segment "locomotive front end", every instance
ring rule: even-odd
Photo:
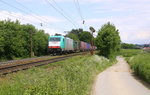
[[[50,54],[54,54],[61,53],[62,52],[61,45],[61,38],[63,37],[59,36],[53,36],[49,37],[48,50],[48,51]]]

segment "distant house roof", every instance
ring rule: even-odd
[[[150,50],[150,47],[143,47],[143,50]]]

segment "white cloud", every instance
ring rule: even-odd
[[[150,17],[150,11],[149,13],[150,5],[150,1],[148,0],[133,0],[129,1],[129,0],[124,1],[116,0],[111,0],[115,2],[105,2],[100,5],[102,6],[97,6],[93,7],[93,15],[96,15],[97,17],[98,18],[94,18],[88,19],[85,21],[89,24],[93,23],[94,24],[93,26],[97,29],[99,29],[101,26],[102,25],[109,21],[112,23],[114,23],[116,27],[120,30],[120,35],[123,42],[136,43],[149,43],[150,41],[150,23],[149,25]],[[98,17],[99,15],[101,17]]]
[[[50,28],[47,28],[45,27],[42,29],[46,31],[44,32],[50,34],[48,35],[53,35],[57,33],[60,33],[60,30],[56,29],[52,28],[54,29]]]
[[[93,28],[94,26],[97,30],[100,29],[101,26],[109,21],[114,24],[115,24],[116,28],[119,29],[120,35],[123,42],[136,43],[136,42],[141,43],[147,43],[149,41],[150,43],[150,30],[149,26],[150,28],[149,22],[150,21],[146,20],[145,16],[144,16],[140,18],[137,17],[137,19],[135,16],[131,17],[130,16],[128,17],[112,17],[104,18],[90,19],[86,20],[88,24],[94,23]]]
[[[86,18],[85,21],[86,26],[92,26],[97,30],[104,24],[109,21],[115,24],[115,25],[120,31],[121,38],[123,42],[127,42],[136,43],[136,42],[141,43],[145,43],[149,41],[150,41],[150,23],[149,25],[150,19],[150,10],[149,12],[150,6],[150,0],[78,0],[80,4],[81,10],[84,18]],[[67,30],[72,28],[71,24],[63,19],[58,18],[44,15],[45,16],[39,16],[46,19],[42,20],[50,24],[54,24],[55,23],[54,27],[46,27],[45,29],[45,25],[44,23],[42,28],[48,32],[46,33],[53,34],[58,33],[62,33],[62,31]],[[23,23],[30,23],[36,25],[40,28],[39,25],[40,21],[35,18],[39,18],[40,17],[36,15],[34,14],[26,14],[3,11],[0,11],[0,20],[8,18],[10,18],[13,20],[18,19]],[[82,26],[82,22],[77,19],[78,14],[72,10],[76,8],[70,7],[72,8],[68,8],[68,6],[73,5],[74,7],[74,1],[72,0],[55,0],[62,8],[66,9],[68,13],[72,15],[72,18],[76,21],[77,21],[79,26]],[[22,3],[25,2],[26,4],[31,3],[36,1],[34,0],[17,0]],[[44,4],[45,0],[37,0],[37,6],[40,1],[39,5]],[[42,10],[46,10],[46,6],[41,6]],[[66,29],[58,29],[58,27],[68,28]],[[57,14],[52,11],[51,12],[51,13],[57,15]],[[40,9],[36,11],[40,12]],[[45,13],[43,12],[42,12],[40,13]],[[10,15],[15,15],[13,16]]]
[[[0,16],[1,14],[0,19],[0,20],[4,20],[10,18],[8,19],[14,20],[18,19],[18,20],[22,22],[20,23],[32,23],[30,24],[37,23],[43,23],[41,22],[46,23],[58,23],[66,21],[64,20],[59,18],[48,16],[41,16],[33,14],[25,14],[13,12],[4,11],[0,11]]]
[[[59,23],[63,23],[64,21],[64,20],[59,18],[48,16],[38,16],[34,14],[25,14],[12,12],[4,11],[0,11],[0,20],[4,20],[11,19],[13,21],[19,20],[21,24],[26,24],[28,23],[33,25],[37,27],[36,28],[45,30],[45,32],[51,35],[54,35],[56,33],[61,33],[62,30],[65,30],[57,25],[54,25],[56,24]],[[40,23],[44,24],[43,25],[41,28]],[[43,18],[45,19],[42,19]],[[54,23],[56,23],[54,24],[53,23]]]

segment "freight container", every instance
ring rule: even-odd
[[[65,37],[65,51],[69,52],[74,51],[74,47],[73,40],[67,37]]]
[[[82,41],[80,41],[80,51],[85,51],[86,49],[86,43]]]
[[[74,41],[74,50],[75,52],[79,51],[79,41]]]
[[[88,43],[86,43],[86,50],[90,50],[91,45]]]

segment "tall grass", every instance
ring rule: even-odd
[[[120,51],[120,55],[123,55],[125,57],[131,57],[135,55],[139,54],[143,51],[140,49],[123,49]]]
[[[143,50],[133,49],[123,49],[121,52],[121,54],[125,57],[126,57],[127,62],[128,62],[131,67],[132,71],[133,70],[135,74],[147,82],[150,83],[150,53],[146,52],[141,51]]]
[[[109,66],[113,64],[114,63],[108,62],[110,61],[104,58],[96,55],[95,55],[93,56],[82,56],[74,57],[70,59],[56,63],[54,64],[59,64],[58,66],[52,68],[51,69],[52,65],[38,68],[33,68],[25,71],[21,71],[17,73],[8,75],[4,78],[0,78],[0,94],[3,95],[90,95],[92,84],[96,75],[100,72],[107,68]]]
[[[131,67],[135,73],[137,75],[149,83],[150,83],[150,53],[142,53],[144,54],[140,54],[135,56],[129,60],[128,61],[131,66]]]

